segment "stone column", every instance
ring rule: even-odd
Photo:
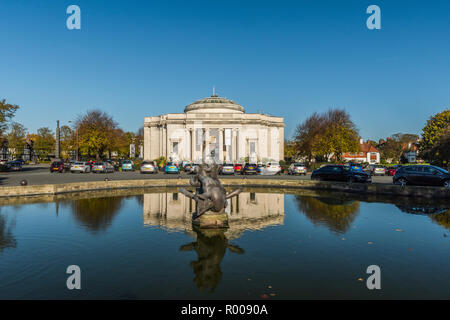
[[[219,161],[223,163],[224,161],[223,154],[224,136],[224,130],[223,128],[219,128]]]
[[[194,133],[192,128],[189,129],[190,139],[190,159],[193,163],[194,159]]]

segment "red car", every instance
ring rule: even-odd
[[[64,169],[64,163],[61,161],[55,161],[51,163],[50,168],[50,172],[57,172],[62,173]]]
[[[396,172],[396,170],[400,167],[402,166],[392,166],[394,167],[386,168],[386,175],[390,176],[394,176]]]
[[[235,173],[239,173],[241,172],[243,167],[242,164],[236,164],[235,163],[234,168]]]

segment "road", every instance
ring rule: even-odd
[[[131,172],[117,172],[105,174],[97,173],[98,174],[90,173],[50,173],[49,169],[49,165],[24,165],[23,171],[15,172],[0,172],[0,186],[18,186],[22,180],[27,180],[28,185],[55,184],[59,184],[75,182],[102,181],[107,177],[110,180],[127,180],[150,179],[169,179],[188,178],[192,176],[184,173],[178,174],[166,174],[162,173],[154,174],[140,174],[139,171]],[[296,176],[286,175],[272,176],[262,175],[248,176],[249,179],[303,179],[310,180],[310,174],[303,176]],[[392,184],[392,177],[386,176],[376,176],[372,178],[373,183],[377,183]],[[244,178],[240,175],[232,176],[220,176],[225,179],[230,178]]]

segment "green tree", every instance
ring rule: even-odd
[[[310,162],[313,157],[319,160],[327,160],[333,153],[339,161],[343,152],[354,152],[358,151],[358,131],[355,124],[352,121],[349,114],[345,110],[339,109],[331,109],[323,114],[315,113],[298,126],[295,141],[298,154],[305,156]]]
[[[99,110],[90,110],[85,115],[79,116],[76,122],[76,126],[78,129],[78,140],[81,153],[85,154],[89,157],[93,154],[99,159],[104,156],[104,152],[111,148],[111,142],[115,140],[114,138],[118,128],[118,124],[113,119],[113,118],[106,113]]]
[[[433,116],[428,120],[426,125],[422,131],[422,138],[420,144],[420,153],[423,158],[429,161],[440,160],[442,161],[442,157],[440,156],[440,152],[446,150],[442,150],[438,147],[442,144],[440,140],[445,137],[449,129],[450,125],[450,109],[447,109]]]
[[[17,158],[21,156],[23,152],[25,144],[25,135],[26,131],[25,127],[21,124],[16,122],[13,122],[10,127],[10,130],[7,136],[9,149],[12,149],[13,156]]]
[[[54,134],[48,127],[44,127],[37,130],[36,139],[34,143],[34,148],[36,153],[40,159],[46,159],[50,156],[49,155],[54,153],[55,147],[55,139]]]
[[[69,126],[65,125],[60,128],[60,142],[61,150],[65,157],[69,157],[71,151],[75,151],[76,149],[76,139],[74,131],[69,127]]]
[[[2,143],[5,137],[5,131],[7,130],[8,126],[8,122],[14,117],[15,113],[19,108],[19,106],[17,105],[8,104],[5,99],[1,100],[0,101],[0,144]]]

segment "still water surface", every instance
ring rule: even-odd
[[[230,228],[222,231],[201,231],[193,229],[190,220],[193,203],[174,189],[166,189],[161,191],[133,191],[125,195],[106,193],[92,193],[42,199],[38,198],[22,203],[17,200],[0,201],[0,299],[230,299],[385,298],[433,298],[450,299],[450,203],[415,202],[411,199],[358,199],[354,196],[292,191],[273,193],[266,190],[247,190],[228,204]],[[366,268],[374,264],[381,267],[381,290],[368,290],[365,284]],[[77,264],[81,269],[81,290],[68,290],[66,286],[66,267]]]

